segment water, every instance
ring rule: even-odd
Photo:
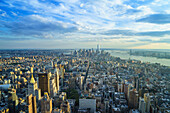
[[[112,56],[119,57],[122,59],[130,59],[128,58],[132,59],[139,60],[143,62],[158,63],[162,64],[160,65],[170,66],[170,59],[166,59],[162,58],[151,57],[137,56],[133,56],[128,53],[130,51],[126,51],[114,50],[107,50],[105,51],[109,52]]]

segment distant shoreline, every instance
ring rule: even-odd
[[[144,62],[157,63],[161,64],[159,65],[170,66],[170,59],[160,58],[147,56],[137,55],[130,55],[128,50],[115,50],[111,49],[113,50],[104,50],[108,52],[112,55],[112,56],[122,58],[120,59],[124,59],[129,60],[127,59],[138,60]]]

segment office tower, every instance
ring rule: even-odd
[[[0,102],[2,98],[2,92],[0,90]]]
[[[50,95],[50,79],[49,81],[50,77],[50,73],[40,73],[38,74],[39,80],[39,88],[41,89],[41,93],[43,96],[45,91],[46,92]]]
[[[32,98],[32,94],[28,96],[27,97],[27,107],[28,113],[33,113]]]
[[[50,99],[47,92],[46,93],[45,91],[44,96],[41,101],[41,113],[51,113],[52,111],[52,99]]]
[[[34,96],[32,97],[33,107],[33,113],[37,113],[37,109],[36,100],[36,96]]]
[[[61,86],[65,85],[64,84],[64,75],[65,71],[64,66],[61,66]]]
[[[30,67],[30,73],[33,74],[33,67]]]
[[[127,83],[125,83],[124,86],[124,92],[127,99],[128,93],[128,88],[129,84]]]
[[[34,78],[33,75],[32,76],[28,84],[28,95],[29,95],[33,94],[31,95],[36,96],[37,100],[40,100],[41,98],[41,92],[39,91],[42,91],[38,88],[37,83]]]
[[[150,97],[149,93],[145,93],[144,96],[144,100],[146,104],[146,112],[150,113],[148,112],[150,112]]]
[[[137,88],[137,83],[138,77],[136,75],[133,79],[133,82],[134,88]]]
[[[143,87],[139,90],[139,96],[143,98],[144,98],[144,94],[148,92],[148,89],[147,89]]]
[[[121,87],[121,92],[124,92],[124,84],[125,84],[122,80]]]
[[[138,78],[136,81],[136,90],[139,91],[140,87],[140,80]]]
[[[84,76],[80,76],[79,79],[79,86],[82,91],[83,79],[84,81]]]
[[[139,110],[141,113],[145,113],[146,108],[146,104],[143,98],[140,97],[139,100]]]
[[[138,92],[134,89],[132,90],[131,90],[129,94],[128,103],[130,108],[138,108],[138,96],[139,98]]]
[[[129,83],[128,88],[127,98],[129,98],[130,94],[130,92],[133,88],[132,84],[130,84]]]
[[[54,77],[51,77],[50,80],[50,97],[52,97],[56,96],[57,92],[56,86],[56,82]]]
[[[54,65],[53,61],[51,61],[50,66],[52,69],[54,66]]]
[[[37,88],[39,89],[35,90],[35,94],[38,101],[39,100],[41,99],[41,89]]]
[[[59,90],[59,74],[57,66],[54,71],[55,81],[56,79],[56,83],[57,93]]]
[[[100,46],[101,45],[97,44],[97,52],[101,51],[100,50]]]
[[[18,111],[18,103],[19,105],[18,96],[16,94],[16,90],[14,89],[10,89],[10,91],[8,91],[8,103],[9,113],[17,113]]]
[[[35,95],[35,91],[37,88],[37,83],[34,78],[32,74],[32,76],[30,82],[28,84],[28,95],[33,94],[34,97]]]
[[[36,96],[32,96],[32,94],[28,96],[27,97],[27,101],[28,113],[37,113],[37,109],[36,100]]]

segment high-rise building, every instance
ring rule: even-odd
[[[138,98],[139,96],[137,91],[135,90],[137,89],[134,89],[130,91],[128,101],[130,109],[131,108],[138,108]]]
[[[0,102],[2,98],[2,92],[0,90]]]
[[[146,104],[143,98],[140,97],[139,100],[139,110],[141,113],[145,113],[146,108]]]
[[[36,100],[36,96],[32,96],[32,94],[27,96],[27,101],[28,113],[37,113],[37,109]]]
[[[35,94],[38,101],[39,100],[41,99],[41,89],[37,88],[39,89],[35,90]]]
[[[51,77],[50,80],[50,97],[52,97],[56,96],[57,92],[56,86],[56,82],[54,77]]]
[[[18,103],[19,105],[18,96],[16,94],[16,90],[14,89],[10,89],[12,90],[8,91],[8,103],[9,113],[17,113],[18,111]]]
[[[33,109],[33,113],[37,113],[37,109],[36,100],[36,96],[34,96],[32,97]]]
[[[33,70],[34,71],[32,66],[31,68],[30,66],[30,73],[33,74]]]
[[[37,100],[40,100],[41,98],[41,90],[38,88],[37,84],[37,80],[36,82],[34,78],[32,74],[32,76],[29,83],[28,84],[28,95],[29,95],[33,94],[31,95],[36,96]]]
[[[30,82],[28,84],[28,95],[33,94],[34,97],[35,95],[35,91],[37,88],[37,83],[34,78],[32,74],[32,76]]]
[[[84,76],[80,76],[78,79],[79,87],[82,91],[83,79],[84,81]]]
[[[59,90],[59,72],[57,66],[54,71],[55,80],[56,82],[56,87],[58,93]]]
[[[143,98],[144,98],[144,94],[148,92],[148,89],[147,89],[143,87],[139,90],[139,96]]]
[[[64,66],[61,66],[61,86],[65,85],[64,84],[64,77],[65,71]]]
[[[50,95],[50,79],[49,81],[50,77],[50,73],[40,73],[38,74],[39,80],[38,79],[39,83],[39,88],[41,89],[41,93],[43,96],[45,91],[46,92]]]
[[[124,92],[127,99],[128,93],[128,85],[130,84],[126,83],[124,85]]]
[[[52,99],[50,99],[47,92],[46,93],[45,91],[44,96],[41,101],[41,113],[51,113],[52,111]]]
[[[100,50],[100,46],[101,45],[97,44],[97,49],[98,53]]]
[[[150,113],[148,112],[150,112],[150,97],[149,93],[145,93],[144,96],[144,100],[146,104],[146,112]]]
[[[139,91],[140,87],[140,81],[141,80],[137,79],[136,84],[136,90]]]

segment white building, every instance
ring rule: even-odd
[[[36,99],[39,100],[41,99],[41,90],[38,88],[37,83],[34,78],[32,74],[32,76],[30,82],[28,84],[28,95],[33,94],[31,95],[36,96]]]
[[[140,97],[139,100],[139,110],[141,113],[145,113],[146,108],[146,104],[143,98]]]

